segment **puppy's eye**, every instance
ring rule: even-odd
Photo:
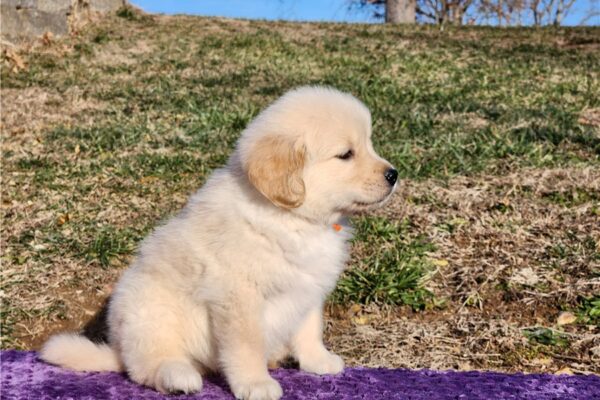
[[[348,160],[354,156],[354,154],[353,150],[348,150],[348,151],[342,154],[336,156],[336,158],[343,160]]]

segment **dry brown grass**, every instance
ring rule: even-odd
[[[576,196],[600,196],[600,170],[596,168],[571,169],[529,169],[513,172],[506,176],[490,176],[458,177],[445,182],[430,180],[422,182],[405,181],[389,206],[379,212],[390,219],[410,219],[416,232],[426,234],[438,249],[430,256],[438,262],[437,270],[427,285],[438,298],[448,300],[442,309],[416,313],[403,309],[369,307],[356,310],[361,317],[356,318],[353,311],[331,309],[328,338],[332,346],[354,365],[423,368],[493,369],[515,371],[556,371],[566,367],[575,372],[600,372],[600,328],[595,325],[576,325],[565,328],[572,346],[566,351],[532,346],[523,334],[523,329],[534,326],[556,327],[558,315],[565,304],[570,304],[579,296],[591,296],[600,292],[600,260],[595,253],[580,247],[583,240],[593,240],[597,249],[600,245],[600,215],[596,203]],[[563,258],[551,252],[559,245],[572,246],[578,250]],[[561,196],[566,196],[573,204],[560,203]]]
[[[21,89],[3,88],[1,99],[2,112],[1,117],[1,127],[3,135],[22,138],[22,140],[31,140],[34,135],[45,129],[61,124],[69,124],[76,120],[83,123],[92,120],[95,111],[101,111],[106,105],[101,102],[86,98],[80,89],[76,88],[71,89],[62,94],[56,91],[35,87]],[[5,145],[14,145],[14,140],[5,141]],[[16,141],[17,146],[25,145],[25,142]],[[8,150],[15,150],[8,146]]]

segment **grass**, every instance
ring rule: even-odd
[[[585,297],[580,300],[580,305],[578,310],[578,314],[580,321],[587,324],[591,324],[600,325],[600,296],[597,295],[586,298]]]
[[[114,260],[125,254],[131,254],[135,248],[137,243],[141,238],[129,230],[116,232],[112,229],[108,228],[100,231],[94,241],[85,248],[84,253],[87,259],[92,262],[98,262],[102,267],[107,267],[114,263]]]
[[[332,345],[347,358],[368,365],[455,368],[467,358],[473,367],[536,370],[525,352],[536,355],[537,338],[523,345],[523,327],[552,326],[559,310],[577,310],[578,322],[567,328],[572,345],[555,350],[587,371],[597,371],[594,349],[600,344],[597,315],[598,272],[600,265],[600,126],[595,122],[600,109],[599,28],[500,29],[479,27],[396,27],[377,25],[240,21],[213,18],[147,16],[126,9],[81,31],[78,35],[18,49],[27,67],[15,70],[7,59],[1,68],[3,144],[2,159],[2,347],[34,348],[54,329],[77,329],[110,293],[111,286],[129,262],[139,241],[155,226],[178,210],[214,169],[224,164],[242,130],[266,105],[291,88],[308,84],[333,86],[358,96],[372,111],[375,149],[400,170],[400,191],[383,210],[356,217],[351,267],[343,274],[330,303],[344,310],[353,305],[372,316],[372,330],[344,325],[344,316],[327,320]],[[373,337],[389,352],[379,358]],[[419,331],[419,343],[404,339]],[[480,355],[492,353],[512,355],[506,358]]]
[[[551,45],[522,43],[510,49],[510,57],[490,53],[489,49],[471,40],[449,40],[432,29],[419,29],[415,32],[390,31],[384,27],[348,26],[344,35],[306,38],[290,37],[251,21],[246,32],[224,34],[182,35],[185,31],[196,31],[192,20],[182,20],[181,24],[169,26],[167,35],[157,39],[155,33],[148,38],[158,43],[139,62],[95,65],[85,71],[78,69],[78,63],[108,50],[124,53],[144,35],[124,36],[117,27],[99,28],[89,34],[92,42],[76,43],[87,46],[41,67],[37,62],[19,76],[4,76],[6,87],[36,85],[63,88],[73,84],[83,85],[91,96],[113,103],[114,118],[92,129],[113,132],[98,136],[98,150],[117,145],[131,146],[145,115],[161,114],[157,134],[163,134],[177,115],[182,137],[194,143],[200,142],[198,135],[221,128],[234,136],[269,101],[286,90],[300,84],[324,84],[350,91],[364,100],[373,112],[377,147],[396,164],[404,177],[418,178],[473,173],[515,161],[524,165],[544,166],[585,162],[589,158],[596,159],[600,153],[600,140],[592,127],[577,123],[581,109],[599,107],[596,94],[600,88],[596,76],[591,74],[596,58],[591,54],[558,49]],[[151,20],[132,20],[124,10],[120,15],[141,32],[147,33],[157,25]],[[116,76],[140,76],[139,80],[100,82],[102,74]],[[474,28],[473,33],[490,46],[494,45],[494,35]],[[572,42],[591,37],[593,30],[570,31]],[[70,137],[84,139],[86,132],[63,132]],[[411,41],[410,48],[397,48],[397,40]],[[318,29],[332,34],[333,25],[319,25]],[[225,150],[229,149],[235,137],[225,138]],[[61,80],[62,71],[73,70],[74,74]],[[557,58],[548,66],[545,56]],[[519,31],[514,41],[525,39]],[[178,38],[169,43],[166,36]],[[124,123],[132,130],[123,131]]]
[[[355,243],[365,247],[367,254],[351,263],[359,267],[346,271],[339,281],[336,291],[332,295],[333,300],[339,303],[346,303],[350,302],[362,304],[376,303],[380,304],[407,305],[416,310],[423,310],[432,299],[432,294],[421,285],[432,268],[426,255],[435,248],[422,237],[410,239],[408,233],[411,225],[406,221],[390,221],[381,217],[364,217],[353,221],[356,229]]]
[[[533,328],[528,328],[523,331],[524,334],[531,342],[547,346],[552,346],[565,347],[569,346],[569,342],[566,336],[562,333],[556,330],[548,328],[540,327],[535,327]]]

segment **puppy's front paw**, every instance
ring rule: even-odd
[[[282,389],[279,383],[269,376],[263,379],[240,383],[232,385],[232,390],[236,398],[242,400],[276,400],[280,399],[283,393]]]
[[[328,351],[324,351],[319,356],[307,358],[300,361],[300,368],[305,371],[321,375],[326,374],[337,374],[344,370],[344,362],[341,357]]]
[[[187,362],[176,360],[170,360],[161,363],[156,374],[156,380],[155,384],[157,389],[161,392],[166,393],[173,393],[182,392],[187,394],[201,391],[203,382],[201,376],[192,365]]]

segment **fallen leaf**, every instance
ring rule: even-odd
[[[532,360],[532,364],[537,366],[541,366],[545,367],[551,365],[553,361],[551,358],[545,357],[540,357]]]
[[[568,367],[565,367],[555,372],[555,375],[561,375],[563,374],[568,375],[572,375],[574,374],[572,370]]]
[[[25,64],[23,60],[16,52],[11,49],[6,48],[8,49],[5,49],[4,54],[5,58],[13,65],[12,70],[12,72],[18,72],[18,71],[26,68]]]
[[[352,321],[357,325],[367,325],[369,322],[370,318],[366,315],[362,315],[360,316],[356,316],[352,318]]]
[[[43,34],[41,39],[43,44],[47,46],[51,45],[52,44],[54,35],[49,31],[48,31]]]
[[[573,313],[569,312],[561,312],[558,317],[557,320],[557,325],[561,326],[570,324],[574,323],[577,319],[577,318]]]
[[[64,225],[64,224],[70,220],[70,218],[69,214],[61,214],[57,219],[57,224],[60,226]]]
[[[459,361],[458,364],[458,370],[461,371],[470,371],[474,369],[470,362],[466,361]]]
[[[463,218],[458,217],[456,218],[452,218],[454,219],[450,220],[450,224],[460,226],[464,225],[468,222],[467,220]]]
[[[349,312],[353,314],[357,314],[358,313],[362,310],[362,306],[358,304],[354,304],[349,308]]]
[[[444,259],[435,259],[434,261],[433,259],[433,264],[437,266],[443,267],[448,266],[449,263],[448,260]]]
[[[540,279],[533,269],[529,267],[526,267],[519,270],[514,271],[510,279],[511,283],[519,284],[527,286],[533,286],[537,284]]]
[[[151,183],[159,179],[155,176],[145,176],[140,179],[140,183],[144,184],[147,183]]]

